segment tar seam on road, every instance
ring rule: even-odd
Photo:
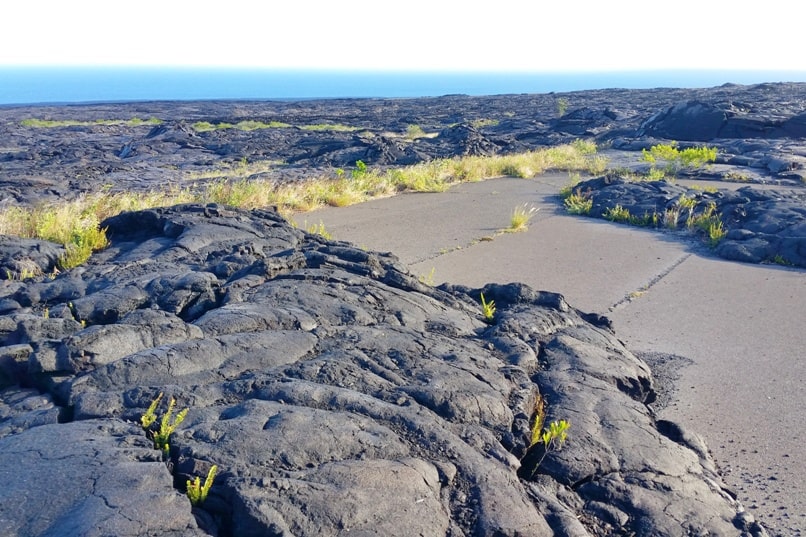
[[[659,282],[685,261],[693,254],[687,253],[676,260],[669,266],[655,276],[646,284],[642,286],[637,290],[627,294],[621,299],[610,307],[608,309],[609,313],[625,306],[630,303],[638,297],[648,291]]]

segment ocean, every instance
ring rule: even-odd
[[[711,87],[726,83],[747,84],[766,82],[806,82],[806,71],[651,71],[568,73],[498,73],[368,72],[172,68],[0,67],[0,105],[168,100],[357,98],[365,97],[408,98],[452,94],[485,95],[562,92],[608,88]]]

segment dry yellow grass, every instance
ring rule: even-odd
[[[215,203],[247,209],[275,206],[284,215],[294,212],[306,212],[322,206],[346,206],[403,191],[443,191],[457,183],[503,176],[532,177],[549,169],[580,170],[601,173],[607,163],[595,155],[595,145],[585,142],[511,155],[482,157],[473,156],[438,160],[382,171],[363,169],[349,177],[318,177],[290,183],[280,183],[262,178],[248,178],[252,170],[246,163],[223,174],[220,179],[199,187],[175,188],[132,193],[104,192],[81,196],[74,200],[46,206],[26,207],[9,206],[0,211],[0,234],[38,238],[66,245],[72,257],[62,263],[65,267],[83,263],[92,251],[105,247],[107,238],[98,225],[106,218],[122,212],[183,203]]]

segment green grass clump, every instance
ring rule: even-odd
[[[308,225],[307,222],[305,223],[306,231],[310,234],[316,235],[320,236],[326,240],[332,240],[332,236],[326,229],[324,223],[320,220],[319,224],[312,224]]]
[[[603,214],[603,218],[615,222],[630,222],[630,214],[628,209],[624,208],[619,204],[615,205],[617,206],[611,208],[607,208]]]
[[[573,193],[564,199],[564,205],[567,212],[571,214],[580,215],[588,215],[592,208],[593,202],[592,198],[581,193]]]
[[[234,124],[225,122],[215,123],[215,124],[205,121],[199,121],[192,124],[191,126],[195,131],[200,133],[213,131],[218,130],[230,129],[234,128]]]
[[[441,159],[417,164],[400,169],[392,169],[388,171],[388,178],[393,189],[397,191],[436,192],[444,192],[452,185],[453,181],[449,161]]]
[[[691,215],[687,221],[687,227],[690,229],[699,229],[706,236],[708,244],[714,248],[725,236],[727,232],[721,219],[721,215],[716,212],[716,202],[709,202],[703,211],[698,215]]]
[[[420,275],[418,278],[419,282],[431,287],[433,287],[435,283],[435,278],[434,280],[435,272],[435,267],[432,267],[429,273],[424,275]]]
[[[508,231],[514,232],[525,231],[528,227],[530,221],[538,211],[540,209],[524,204],[515,208],[510,218],[510,224]]]
[[[710,222],[708,226],[707,234],[708,240],[708,244],[713,248],[717,246],[725,236],[727,234],[727,230],[725,229],[722,221],[718,219]]]
[[[776,264],[783,266],[793,266],[795,265],[784,257],[784,256],[780,254],[776,254],[772,259],[771,261]]]
[[[287,123],[276,121],[265,122],[250,120],[243,120],[234,125],[236,129],[244,131],[250,131],[263,129],[280,128],[288,128],[292,126]]]
[[[0,234],[17,236],[27,238],[36,238],[64,245],[65,252],[57,263],[61,269],[69,269],[82,264],[91,256],[92,252],[104,249],[108,244],[105,230],[99,228],[99,217],[94,211],[88,210],[79,203],[72,202],[59,205],[50,206],[42,205],[33,208],[17,207],[9,207],[0,214]]]

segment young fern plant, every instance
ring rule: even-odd
[[[141,417],[141,425],[152,437],[155,449],[160,449],[166,456],[169,452],[170,448],[170,437],[178,426],[182,423],[186,416],[189,409],[185,408],[173,417],[173,413],[176,402],[175,398],[171,398],[166,412],[161,419],[159,427],[156,431],[152,429],[153,424],[157,421],[156,409],[163,395],[161,392]]]
[[[216,475],[218,469],[216,465],[212,465],[203,484],[202,485],[200,477],[196,476],[194,480],[187,480],[186,487],[186,493],[193,506],[197,506],[203,503],[207,497]]]
[[[159,403],[163,396],[162,391],[152,402],[146,412],[142,415],[140,419],[142,428],[147,432],[153,424],[157,419],[156,413],[156,409]]]
[[[528,477],[532,477],[549,452],[555,451],[559,450],[567,439],[568,430],[571,424],[569,420],[562,420],[552,421],[546,429],[544,425],[546,414],[546,406],[544,398],[538,394],[535,404],[535,414],[534,423],[532,428],[531,441],[529,447],[529,452],[536,446],[542,444],[542,450],[538,452],[539,456],[531,461],[531,467],[528,473]]]
[[[494,317],[496,310],[495,302],[491,299],[488,303],[485,299],[482,292],[480,296],[482,305],[482,312],[485,319],[489,323],[493,323]]]
[[[154,435],[154,441],[155,449],[161,449],[166,456],[169,452],[170,446],[169,442],[170,437],[178,426],[182,423],[186,416],[189,409],[186,408],[179,412],[173,420],[171,418],[175,406],[176,400],[171,397],[168,408],[161,421],[159,430]]]
[[[550,423],[548,428],[540,429],[535,427],[532,432],[532,442],[530,447],[543,443],[543,450],[541,455],[534,465],[532,475],[534,474],[549,452],[555,451],[559,450],[567,439],[567,432],[570,427],[570,422],[567,420],[557,420]]]

